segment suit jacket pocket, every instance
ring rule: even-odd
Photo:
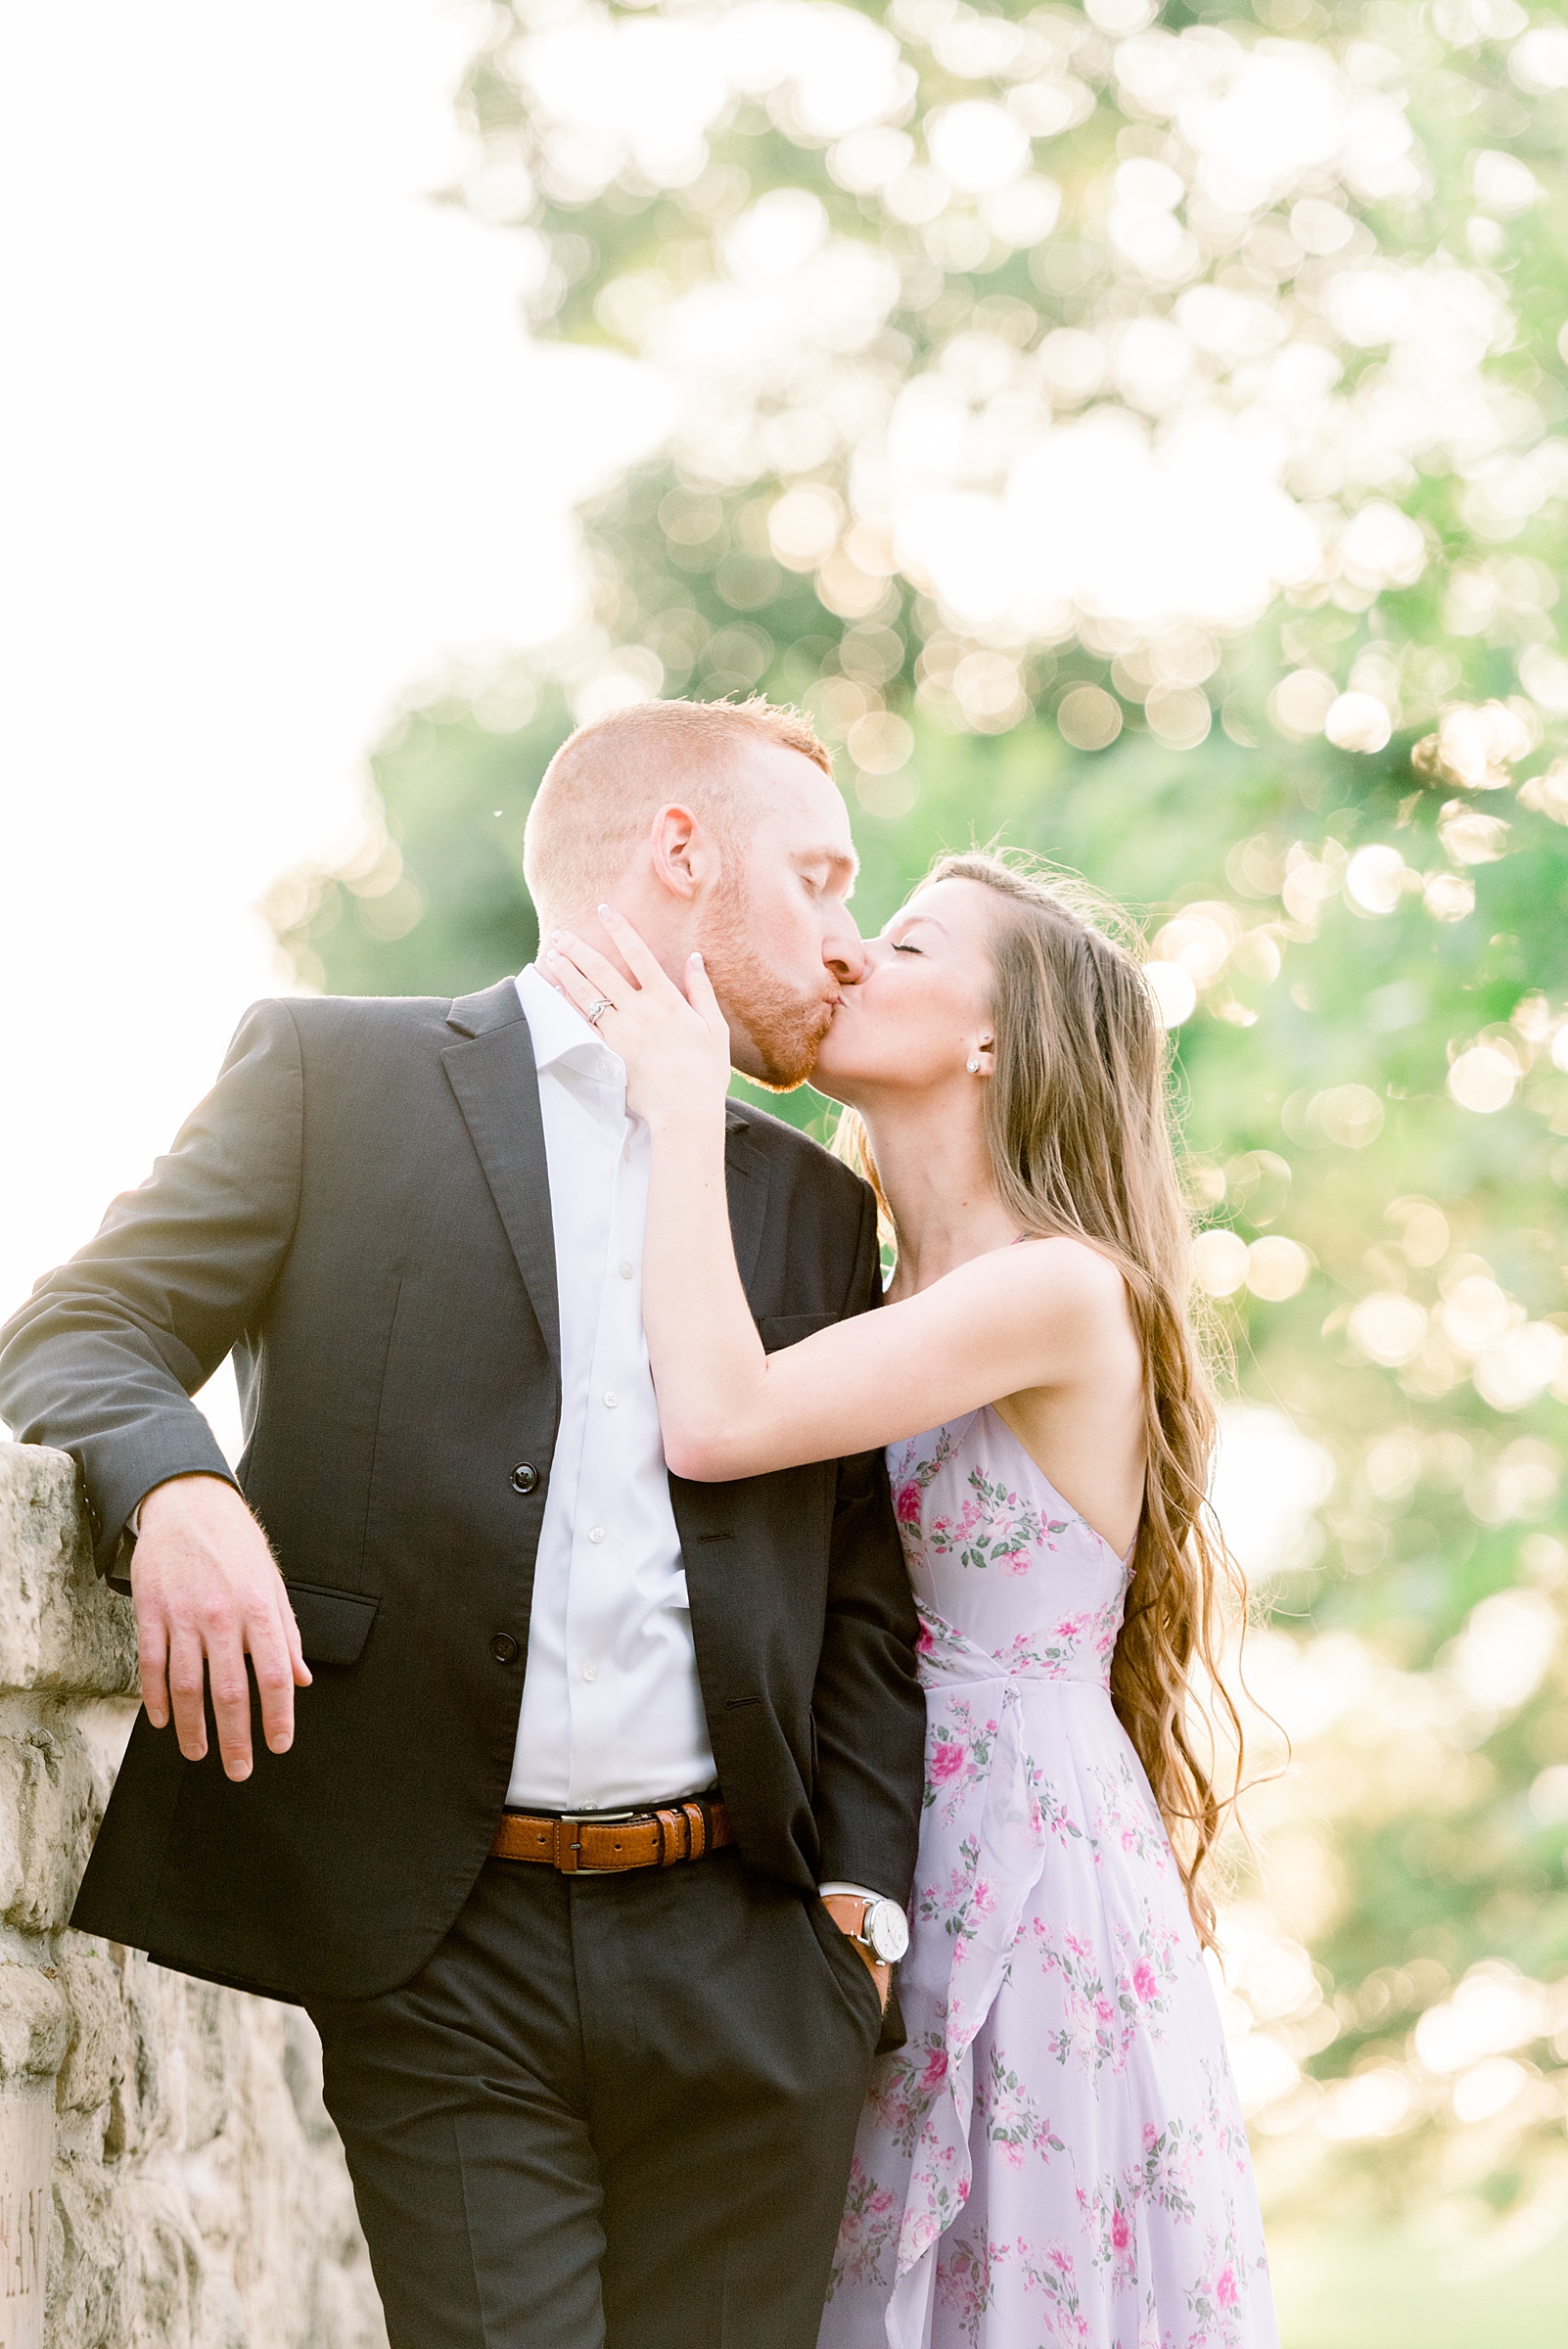
[[[759,1317],[757,1325],[766,1353],[770,1353],[798,1343],[820,1330],[837,1325],[842,1315],[836,1313],[819,1313],[771,1315]]]
[[[300,1631],[304,1659],[311,1664],[350,1665],[359,1659],[380,1601],[375,1596],[288,1580],[286,1587]]]

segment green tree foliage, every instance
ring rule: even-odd
[[[1011,11],[947,0],[608,9],[580,0],[494,8],[466,91],[477,159],[460,197],[524,241],[538,331],[637,353],[680,393],[668,447],[583,516],[594,621],[539,662],[412,710],[375,757],[380,808],[353,872],[296,875],[273,907],[306,981],[349,990],[464,990],[517,966],[533,948],[520,833],[537,774],[574,718],[642,692],[803,700],[838,752],[864,856],[861,916],[880,923],[938,849],[998,834],[1083,869],[1148,916],[1160,995],[1178,1031],[1204,1285],[1222,1303],[1240,1369],[1226,1490],[1265,1610],[1253,1679],[1296,1741],[1292,1771],[1253,1798],[1264,1866],[1238,1854],[1226,1943],[1238,2065],[1276,2209],[1437,2202],[1455,2234],[1493,2224],[1525,2247],[1568,2207],[1568,1675],[1561,1655],[1568,1242],[1568,665],[1554,633],[1568,473],[1562,325],[1568,28],[1505,0],[1144,8],[1138,0]]]

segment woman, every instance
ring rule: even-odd
[[[879,2065],[858,2140],[822,2349],[1036,2349],[1048,2340],[1117,2349],[1272,2349],[1277,2339],[1247,2145],[1202,1955],[1214,1914],[1201,1879],[1221,1805],[1184,1724],[1190,1672],[1209,1667],[1219,1551],[1202,1522],[1215,1416],[1184,1308],[1188,1238],[1168,1128],[1165,1036],[1137,965],[1065,884],[984,854],[945,857],[869,949],[865,981],[846,993],[815,1068],[886,1206],[899,1250],[887,1306],[764,1357],[736,1273],[724,1202],[723,1107],[730,1066],[723,1018],[695,955],[684,1000],[626,923],[600,909],[635,985],[574,936],[556,938],[550,971],[628,1063],[628,1104],[652,1129],[644,1313],[669,1468],[689,1478],[725,1480],[886,1444],[894,1500],[919,1605],[930,1720],[922,1841],[900,1997],[908,2043]]]

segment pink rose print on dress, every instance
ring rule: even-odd
[[[966,2239],[961,2226],[945,2236],[939,2248],[936,2288],[938,2305],[952,2312],[965,2342],[979,2343],[985,2315],[994,2307],[993,2273],[1008,2254],[1010,2245],[988,2240],[981,2242]]]
[[[1001,1480],[991,1480],[978,1468],[968,1474],[969,1491],[955,1516],[947,1512],[932,1516],[927,1532],[927,1544],[937,1557],[954,1557],[958,1565],[973,1572],[996,1568],[1013,1575],[1028,1573],[1033,1555],[1055,1550],[1055,1537],[1067,1531],[1070,1520],[1052,1518]]]
[[[921,1509],[921,1491],[918,1484],[912,1481],[900,1486],[895,1497],[895,1509],[898,1522],[901,1525],[919,1525]]]
[[[1018,2071],[1005,2063],[1000,2050],[992,2048],[987,2072],[978,2084],[977,2106],[984,2119],[986,2138],[1012,2169],[1021,2169],[1032,2152],[1043,2160],[1064,2150],[1064,2143],[1026,2087]]]
[[[1115,1772],[1096,1768],[1088,1773],[1099,1786],[1100,1796],[1092,1831],[1097,1846],[1115,1846],[1126,1857],[1151,1868],[1158,1875],[1165,1875],[1172,1863],[1169,1843],[1142,1772],[1124,1756]]]
[[[1252,2336],[1245,2307],[1245,2273],[1232,2241],[1221,2242],[1212,2231],[1207,2243],[1206,2266],[1210,2280],[1187,2292],[1188,2306],[1193,2323],[1188,2338],[1194,2349],[1249,2349]],[[1266,2273],[1261,2253],[1256,2263],[1261,2273]]]
[[[1115,1594],[1097,1607],[1058,1616],[1017,1634],[1008,1645],[997,1654],[997,1662],[1013,1674],[1032,1679],[1089,1681],[1107,1686],[1112,1654],[1123,1624],[1128,1577],[1119,1571]]]
[[[953,1825],[964,1808],[970,1789],[983,1783],[990,1765],[998,1726],[995,1718],[978,1719],[970,1705],[956,1700],[935,1717],[928,1746],[924,1808],[940,1805],[945,1824]]]
[[[1122,2073],[1140,2035],[1153,2045],[1164,2044],[1163,2020],[1169,2012],[1176,1974],[1176,1929],[1146,1907],[1135,1932],[1125,1923],[1115,1926],[1116,1958],[1114,1972],[1104,1964],[1104,1954],[1070,1929],[1057,1934],[1049,1921],[1037,1915],[1030,1930],[1044,1973],[1060,1984],[1062,2023],[1044,2041],[1059,2064],[1096,2074],[1103,2068]]]
[[[833,2271],[834,2289],[846,2279],[861,2281],[891,2280],[891,2254],[899,2223],[893,2190],[870,2178],[858,2156],[853,2163]]]

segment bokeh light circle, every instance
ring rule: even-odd
[[[1102,688],[1090,683],[1072,687],[1063,697],[1056,711],[1056,722],[1064,740],[1077,750],[1096,752],[1109,747],[1123,730],[1123,714],[1117,700]]]

